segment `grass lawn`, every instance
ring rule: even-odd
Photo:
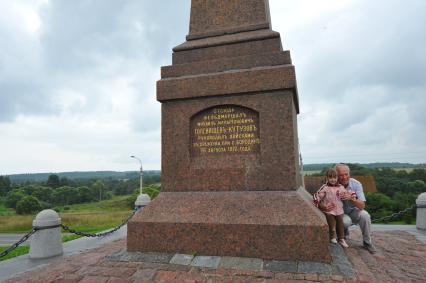
[[[17,248],[7,255],[1,258],[0,257],[0,261],[2,261],[15,257],[26,254],[29,252],[29,246],[22,245],[24,246],[22,246],[17,247]],[[0,252],[1,252],[8,248],[10,246],[0,246]]]
[[[128,196],[116,196],[109,200],[98,202],[70,205],[69,206],[55,207],[55,208],[59,213],[62,223],[73,229],[88,232],[97,232],[115,227],[130,215],[131,211],[130,207],[128,207],[126,200]],[[2,211],[8,215],[0,214],[0,233],[24,233],[30,231],[32,228],[32,222],[36,215],[16,215],[13,210],[3,209]]]

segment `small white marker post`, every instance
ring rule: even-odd
[[[139,161],[140,165],[140,193],[135,202],[135,208],[138,209],[142,208],[150,203],[151,200],[148,194],[143,194],[142,190],[143,182],[143,168],[141,160],[137,157],[133,155],[129,157],[136,159]]]

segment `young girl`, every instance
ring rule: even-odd
[[[314,204],[318,206],[321,201],[325,204],[334,204],[334,209],[325,213],[327,221],[329,228],[329,232],[330,238],[332,243],[337,243],[336,236],[336,231],[339,244],[343,247],[347,248],[349,247],[344,238],[343,209],[343,204],[340,198],[340,194],[346,193],[347,191],[343,186],[338,183],[337,172],[333,169],[329,169],[326,173],[326,183],[315,193],[314,198]]]

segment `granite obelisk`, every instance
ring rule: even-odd
[[[289,51],[282,51],[280,34],[272,30],[267,0],[192,0],[189,32],[184,43],[173,49],[173,65],[162,67],[161,80],[157,82],[157,98],[162,104],[162,193],[128,223],[128,251],[152,251],[252,257],[282,260],[303,260],[329,262],[328,231],[324,216],[311,203],[311,198],[302,186],[300,175],[297,128],[297,117],[299,105],[294,66],[291,61]]]

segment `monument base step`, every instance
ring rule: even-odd
[[[303,189],[295,191],[245,191],[215,192],[163,192],[146,207],[136,214],[128,224],[127,247],[129,252],[137,251],[144,252],[169,252],[203,255],[253,257],[275,260],[296,260],[325,262],[329,263],[331,259],[328,241],[328,228],[324,216],[311,203],[308,193]]]

